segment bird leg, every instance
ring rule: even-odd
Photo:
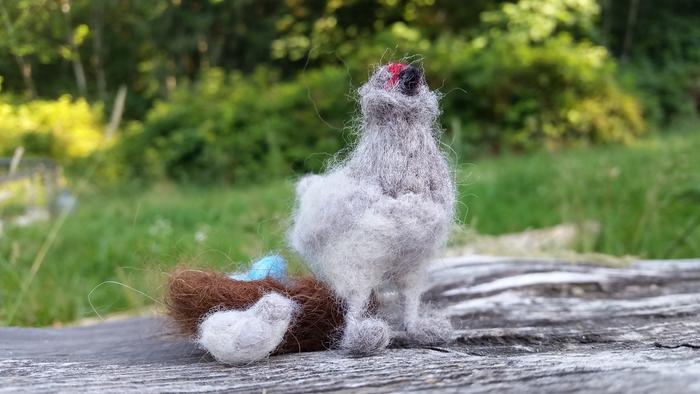
[[[346,325],[340,347],[352,355],[359,356],[365,356],[375,354],[379,352],[388,346],[390,339],[390,330],[388,324],[383,320],[373,317],[367,316],[367,309],[369,302],[371,292],[371,288],[365,288],[360,291],[355,291],[346,299],[347,303]]]
[[[452,336],[453,330],[451,323],[446,317],[435,314],[421,314],[420,307],[421,301],[421,296],[424,290],[426,274],[424,270],[418,270],[416,271],[407,273],[398,283],[401,303],[403,307],[403,325],[409,341],[414,344],[423,346],[440,344],[448,342]]]

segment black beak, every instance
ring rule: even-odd
[[[399,88],[402,93],[408,96],[412,96],[417,94],[419,86],[423,78],[423,74],[421,70],[415,66],[409,65],[402,70],[399,74]]]

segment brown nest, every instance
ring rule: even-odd
[[[171,274],[169,281],[166,302],[169,314],[184,335],[197,336],[198,325],[205,316],[215,310],[247,309],[267,293],[276,292],[295,301],[300,308],[275,354],[328,349],[338,340],[344,326],[344,306],[338,301],[329,288],[319,281],[311,277],[296,278],[284,283],[271,278],[253,281],[240,281],[232,279],[221,273],[188,269],[178,269]]]

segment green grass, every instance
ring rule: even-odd
[[[84,197],[62,226],[23,299],[17,300],[35,257],[50,229],[50,223],[24,228],[8,228],[0,239],[0,325],[46,325],[95,316],[87,296],[100,314],[132,309],[152,304],[152,300],[129,287],[156,298],[161,297],[167,273],[174,265],[185,263],[231,271],[244,267],[251,259],[275,250],[292,259],[293,270],[304,269],[285,247],[284,234],[292,201],[291,181],[238,189],[210,189],[159,187],[146,191]],[[644,140],[631,147],[604,147],[489,159],[465,165],[459,171],[461,201],[460,219],[483,233],[496,234],[552,225],[563,222],[599,221],[603,228],[593,245],[581,245],[581,250],[652,258],[700,257],[700,129],[688,132]]]
[[[543,152],[526,156],[513,156],[483,161],[463,167],[459,177],[461,185],[461,218],[481,233],[498,234],[554,225],[563,222],[580,223],[591,220],[601,223],[601,232],[593,244],[579,246],[582,252],[597,252],[620,256],[631,255],[647,258],[671,258],[700,257],[700,130],[696,129],[685,133],[643,140],[631,147],[620,146],[570,150],[554,153]]]
[[[99,284],[105,281],[117,281],[159,299],[168,270],[178,264],[205,266],[232,271],[243,267],[253,258],[272,251],[284,251],[283,239],[288,213],[292,206],[291,183],[281,182],[242,190],[205,190],[161,187],[147,192],[107,196],[94,196],[82,200],[74,213],[68,217],[13,319],[8,321],[33,260],[49,230],[49,224],[7,230],[0,240],[0,324],[46,325],[95,315],[88,301],[88,296],[94,288],[90,298],[97,311],[101,314],[135,308],[151,303],[148,298],[126,287],[113,283]],[[298,261],[292,259],[293,269],[299,269]]]

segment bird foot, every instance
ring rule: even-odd
[[[390,330],[388,324],[382,320],[374,318],[360,319],[362,320],[349,319],[341,342],[340,347],[351,355],[356,356],[367,356],[379,353],[388,346],[390,339]]]
[[[414,323],[407,326],[407,336],[410,343],[415,345],[426,346],[443,344],[447,343],[451,340],[454,330],[451,323],[448,318],[440,316],[421,317]]]

